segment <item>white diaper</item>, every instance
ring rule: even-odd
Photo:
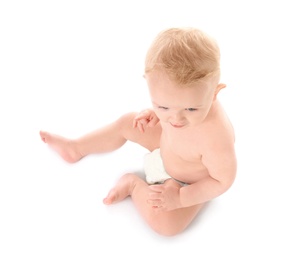
[[[147,183],[150,184],[160,184],[164,183],[167,179],[172,178],[171,176],[166,173],[161,157],[160,153],[160,149],[156,149],[150,153],[146,154],[144,160],[144,167],[146,178]]]

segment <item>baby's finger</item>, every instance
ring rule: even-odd
[[[144,133],[144,127],[142,123],[140,122],[137,123],[138,128],[140,131],[140,132]]]
[[[162,192],[164,188],[163,187],[162,185],[151,185],[150,184],[149,189],[156,192],[157,194],[158,192],[161,193]]]
[[[132,124],[133,128],[136,128],[138,123],[138,122],[135,118],[133,121],[133,126]]]
[[[144,118],[139,121],[139,122],[142,126],[143,127],[143,131],[145,131],[145,128],[149,126],[148,125],[149,121],[146,119]]]
[[[143,118],[139,118],[135,117],[133,120],[133,126],[134,128],[138,126],[138,124],[142,122]]]
[[[141,120],[143,117],[141,114],[137,114],[139,115],[135,116],[134,120],[137,121]]]
[[[159,119],[155,117],[153,119],[152,117],[148,124],[148,127],[154,127],[159,121]]]
[[[137,120],[138,120],[149,117],[149,113],[148,110],[144,110],[146,111],[143,111],[136,115],[134,119]]]

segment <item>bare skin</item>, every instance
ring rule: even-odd
[[[179,87],[162,73],[154,73],[146,77],[154,110],[148,110],[141,113],[130,113],[124,115],[114,122],[89,134],[75,140],[71,140],[54,134],[42,131],[40,133],[41,139],[57,152],[68,162],[73,163],[90,154],[110,152],[117,149],[129,141],[137,143],[151,151],[160,147],[162,159],[166,170],[173,178],[189,184],[183,187],[171,178],[162,185],[150,185],[133,173],[125,174],[111,190],[103,201],[107,205],[119,202],[130,195],[138,211],[152,229],[162,235],[168,236],[175,235],[183,231],[191,222],[206,202],[216,198],[227,190],[233,182],[236,171],[236,161],[234,149],[234,135],[232,127],[222,107],[216,98],[218,93],[226,85],[217,83],[213,80],[204,85],[197,85],[186,88]]]
[[[40,131],[40,133],[41,139],[57,152],[64,160],[70,163],[74,163],[80,160],[83,156],[77,151],[75,142],[72,140],[67,139],[61,136],[47,133],[48,132]]]
[[[202,205],[197,205],[193,207],[180,209],[185,212],[186,218],[179,217],[183,214],[176,211],[157,211],[160,206],[151,203],[149,200],[152,192],[147,183],[134,174],[124,174],[103,200],[103,204],[110,205],[119,202],[130,195],[137,209],[148,224],[158,233],[162,235],[169,236],[175,235],[183,231],[196,215],[198,211],[202,208]],[[116,149],[115,145],[102,150],[101,145],[98,150],[94,150],[95,141],[104,133],[103,128],[75,140],[68,139],[64,137],[43,131],[40,132],[41,139],[57,152],[65,161],[72,163],[76,162],[92,152],[84,151],[80,148],[93,147],[93,153],[101,153]],[[143,134],[137,128],[132,128],[132,123],[137,115],[136,113],[131,113],[123,116],[110,126],[113,128],[119,124],[123,130],[116,139],[123,140],[117,145],[121,145],[128,140],[137,142],[151,151],[159,147],[161,129],[159,124],[152,128],[148,128]],[[178,183],[170,179],[161,186],[181,188]],[[170,219],[174,219],[174,223],[171,225]],[[140,138],[146,136],[150,138],[148,143],[148,138]],[[106,127],[108,132],[110,132],[109,127]]]

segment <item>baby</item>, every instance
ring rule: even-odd
[[[90,154],[114,151],[124,145],[128,140],[139,144],[150,151],[145,157],[145,180],[132,173],[128,173],[122,176],[103,201],[107,205],[121,201],[130,196],[138,211],[153,230],[162,235],[167,236],[175,235],[185,230],[202,208],[205,203],[219,196],[229,189],[235,178],[237,166],[234,144],[235,139],[233,128],[223,108],[217,98],[219,92],[226,85],[219,83],[220,75],[220,55],[218,46],[214,40],[206,34],[196,28],[173,28],[162,31],[158,35],[150,47],[146,56],[144,77],[147,83],[153,108],[145,110],[139,113],[126,113],[110,124],[76,139],[69,139],[50,133],[41,131],[40,135],[43,141],[60,154],[62,158],[68,162],[73,163]]]

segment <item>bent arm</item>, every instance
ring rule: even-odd
[[[180,199],[182,207],[187,207],[192,206],[197,204],[201,204],[209,201],[219,196],[227,190],[230,186],[231,185],[225,185],[221,182],[208,176],[200,181],[197,182],[187,186],[181,188],[180,191]]]
[[[182,207],[187,207],[207,202],[219,196],[229,189],[233,183],[235,178],[236,172],[236,160],[234,150],[224,153],[214,154],[214,156],[210,158],[208,157],[203,157],[203,162],[206,166],[209,172],[209,176],[206,177],[193,184],[180,188],[180,199]]]

